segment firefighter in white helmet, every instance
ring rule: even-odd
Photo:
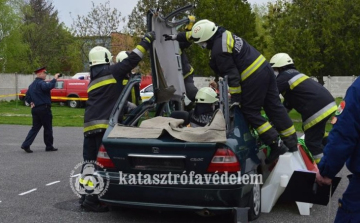
[[[200,89],[199,90],[195,97],[195,107],[193,111],[191,111],[190,118],[190,126],[193,127],[202,127],[208,124],[212,119],[217,106],[218,101],[217,94],[211,87],[204,87]]]
[[[135,107],[141,104],[140,87],[139,83],[138,83],[134,85],[128,98],[128,102],[130,102],[133,108],[135,105]],[[118,63],[123,61],[125,59],[129,57],[127,56],[131,53],[126,51],[122,51],[120,52],[119,52],[116,58],[116,62]],[[128,72],[126,76],[124,78],[121,83],[121,91],[124,89],[130,78],[132,74],[132,72]]]
[[[180,33],[170,40],[185,41],[193,41],[205,49],[211,50],[210,67],[215,71],[216,75],[221,77],[228,76],[228,82],[231,99],[232,104],[241,104],[241,110],[247,120],[257,131],[263,142],[271,147],[271,151],[265,162],[268,164],[276,160],[279,156],[287,151],[297,151],[297,138],[294,126],[279,98],[274,75],[271,66],[259,52],[242,38],[206,19],[204,19],[195,23],[190,32]],[[260,114],[263,107],[271,122],[276,126],[274,127]]]
[[[128,57],[121,62],[110,65],[112,60],[112,56],[109,50],[101,46],[97,46],[91,49],[89,53],[90,74],[91,80],[88,86],[88,99],[86,103],[84,118],[84,134],[83,155],[84,163],[94,163],[96,160],[99,148],[106,129],[107,129],[111,112],[121,92],[121,90],[118,84],[132,69],[138,65],[146,51],[150,48],[152,43],[155,38],[155,32],[148,32],[137,46],[130,53]],[[89,211],[100,212],[108,211],[107,207],[101,204],[97,196],[93,194],[88,194],[82,197],[79,202]],[[84,179],[79,179],[81,183]]]
[[[297,70],[291,57],[286,53],[278,53],[273,56],[270,61],[271,66],[273,67],[278,89],[284,98],[283,104],[288,111],[294,109],[302,115],[303,128],[305,135],[305,143],[317,164],[323,156],[323,147],[322,142],[325,131],[326,124],[331,115],[336,111],[337,107],[334,99],[330,92],[320,84]]]

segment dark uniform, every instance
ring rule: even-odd
[[[98,150],[100,146],[103,135],[108,126],[110,114],[122,90],[122,81],[131,70],[136,67],[141,60],[144,52],[150,47],[150,43],[144,40],[129,54],[129,57],[120,62],[113,65],[103,64],[91,67],[90,76],[91,74],[91,81],[88,86],[88,101],[87,99],[84,120],[84,129],[85,141],[88,140],[92,142],[84,143],[84,161],[96,161]],[[85,145],[89,146],[87,149]]]
[[[51,103],[51,99],[50,90],[55,87],[56,79],[51,80],[50,82],[46,82],[42,79],[37,77],[29,87],[25,99],[30,105],[31,102],[36,106],[31,109],[33,123],[32,127],[27,136],[25,140],[22,144],[21,148],[25,150],[30,150],[30,147],[36,137],[42,126],[44,127],[44,142],[46,146],[45,151],[51,151],[55,150],[53,146],[53,139],[52,120]],[[45,70],[45,68],[42,68],[34,72],[36,73],[40,70]]]
[[[194,110],[193,109],[190,113],[190,126],[193,127],[203,127],[208,124],[212,120],[214,113],[214,109],[212,104],[196,104]]]
[[[343,198],[339,200],[339,207],[335,221],[340,223],[360,222],[360,139],[360,78],[357,78],[347,91],[344,100],[346,105],[342,108],[339,108],[340,110],[335,118],[337,120],[329,134],[328,142],[324,149],[324,156],[318,165],[319,170],[321,175],[327,177],[332,178],[342,169],[345,162],[348,169],[353,174],[349,176],[349,184],[343,195]]]
[[[134,69],[142,59],[144,53],[149,49],[151,40],[148,37],[143,39],[129,55],[127,58],[113,65],[105,64],[93,65],[90,70],[91,81],[88,86],[88,99],[86,103],[84,118],[84,132],[83,157],[85,164],[96,161],[98,152],[101,145],[103,136],[108,126],[110,116],[114,106],[122,90],[122,81],[132,69]],[[90,195],[88,196],[82,196],[81,202],[84,207],[93,211],[99,212],[108,211],[107,207],[100,204],[97,196]],[[84,184],[85,180],[81,178],[79,183]]]
[[[318,83],[307,76],[294,69],[289,69],[279,73],[276,79],[279,92],[281,93],[284,98],[283,105],[289,110],[294,109],[302,115],[303,128],[305,135],[305,143],[316,160],[317,159],[321,158],[323,149],[322,141],[325,131],[326,122],[337,108],[335,101],[329,91]]]
[[[179,44],[181,52],[180,51],[181,56],[182,68],[183,75],[185,87],[187,97],[193,102],[195,101],[195,97],[198,90],[194,84],[194,79],[193,81],[194,73],[194,69],[190,64],[186,54],[184,51],[187,48],[192,44],[190,43],[186,41],[187,42],[179,42]]]
[[[244,40],[221,27],[219,27],[217,31],[211,39],[207,41],[207,48],[211,50],[210,66],[216,74],[222,77],[227,75],[229,80],[228,83],[231,96],[231,102],[240,102],[242,112],[251,125],[256,129],[264,143],[269,145],[275,143],[279,134],[265,118],[261,114],[262,106],[267,115],[278,130],[286,145],[293,151],[297,150],[297,139],[295,129],[292,122],[280,100],[273,71],[270,65],[263,56],[253,47]],[[178,34],[177,41],[185,40],[190,40],[191,36],[191,32],[187,32]]]
[[[140,104],[141,104],[140,87],[139,83],[136,83],[131,90],[131,92],[128,98],[128,101],[132,103],[137,106]],[[124,89],[127,84],[129,80],[129,73],[122,81],[121,92],[123,88]]]

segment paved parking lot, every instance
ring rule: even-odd
[[[108,213],[96,213],[86,212],[79,206],[77,198],[71,189],[69,181],[70,174],[76,165],[82,161],[82,128],[68,127],[54,127],[54,146],[60,149],[56,152],[45,152],[45,147],[43,142],[42,129],[31,148],[35,153],[28,154],[21,150],[20,146],[31,126],[0,125],[0,166],[1,170],[0,177],[0,222],[115,222],[158,223],[171,222],[175,223],[192,222],[219,222],[223,223],[232,222],[230,216],[201,217],[193,213],[187,212],[161,212],[149,210],[121,208],[114,208]],[[344,177],[334,195],[329,206],[314,205],[309,216],[300,216],[295,203],[277,203],[269,214],[264,214],[255,223],[288,222],[302,222],[313,223],[333,222],[337,207],[337,200],[346,188],[348,181],[345,176],[349,173],[345,167],[338,176]]]

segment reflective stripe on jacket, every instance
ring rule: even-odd
[[[330,92],[320,84],[307,76],[294,69],[289,69],[282,72],[277,76],[277,84],[279,92],[283,95],[284,99],[284,106],[288,109],[294,109],[301,114],[303,122],[303,127],[305,131],[310,128],[332,114],[332,113],[336,111],[337,107],[334,99]]]

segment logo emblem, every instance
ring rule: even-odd
[[[198,26],[194,28],[193,32],[196,33],[201,30],[201,26]]]
[[[105,194],[108,188],[110,183],[109,174],[106,172],[105,177],[96,172],[96,167],[100,167],[103,168],[103,166],[95,161],[89,162],[82,162],[76,165],[73,171],[71,171],[70,178],[70,184],[71,188],[75,194],[79,197],[83,195],[97,195],[99,198]],[[77,171],[79,174],[74,175]]]
[[[161,150],[157,147],[152,147],[152,152],[155,153],[159,153],[160,151]]]

